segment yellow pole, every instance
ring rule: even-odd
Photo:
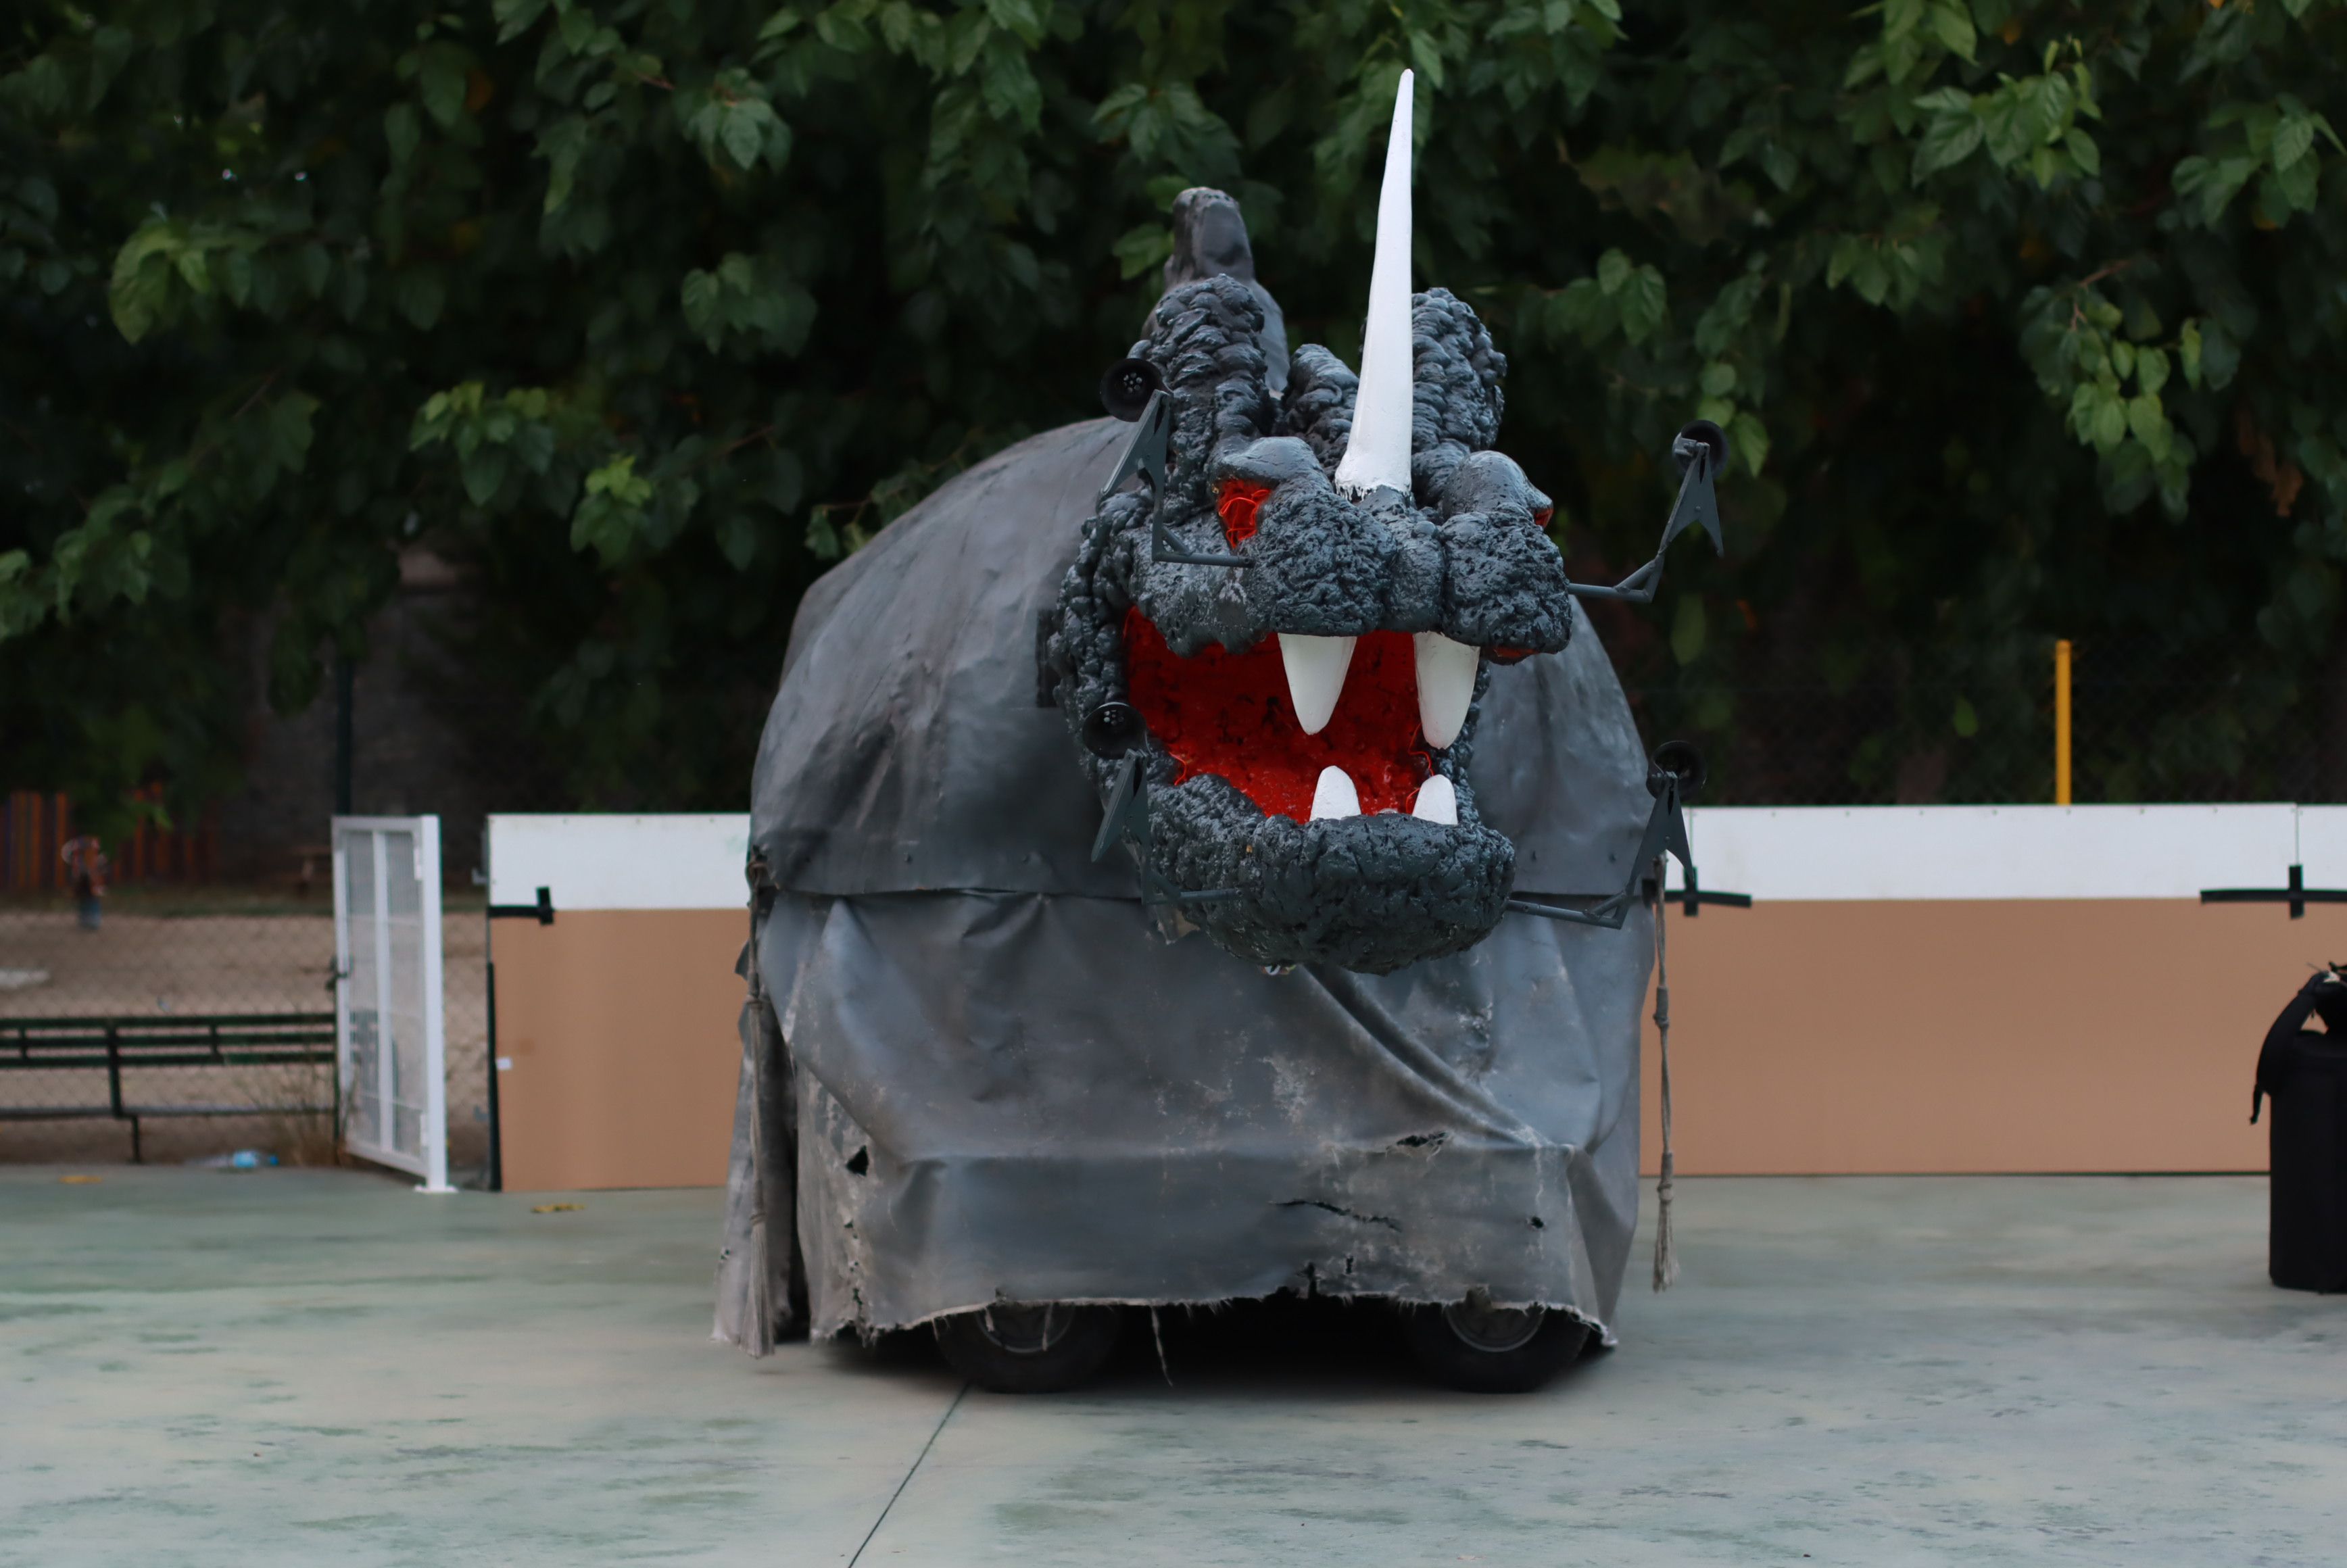
[[[2066,806],[2072,804],[2072,736],[2071,642],[2065,638],[2055,643],[2055,804]]]

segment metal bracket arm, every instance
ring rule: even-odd
[[[1572,909],[1521,898],[1508,899],[1508,910],[1607,929],[1620,930],[1632,907],[1642,901],[1649,866],[1655,866],[1659,892],[1660,862],[1665,854],[1680,861],[1686,884],[1681,896],[1686,912],[1691,916],[1705,903],[1738,907],[1750,907],[1750,895],[1700,890],[1680,797],[1680,783],[1676,774],[1659,772],[1655,804],[1635,855],[1630,877],[1622,890],[1586,909]]]
[[[1644,604],[1652,602],[1658,588],[1665,555],[1676,538],[1691,527],[1701,527],[1711,538],[1717,551],[1724,552],[1724,534],[1716,495],[1714,466],[1718,453],[1703,438],[1682,432],[1673,442],[1673,456],[1682,466],[1682,483],[1654,558],[1613,586],[1567,583],[1567,591],[1575,597]]]
[[[488,918],[530,918],[544,926],[551,926],[556,918],[550,897],[550,888],[540,886],[536,891],[535,903],[521,905],[489,905],[487,909]]]

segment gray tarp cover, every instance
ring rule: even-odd
[[[1035,705],[1035,633],[1129,426],[1102,420],[1039,436],[958,477],[818,582],[801,608],[757,763],[752,840],[778,891],[756,932],[718,1320],[720,1336],[762,1348],[792,1295],[788,1223],[794,1211],[814,1333],[895,1328],[1000,1298],[1203,1304],[1290,1288],[1449,1301],[1481,1286],[1500,1303],[1538,1302],[1610,1325],[1637,1207],[1638,1031],[1654,935],[1644,909],[1615,933],[1512,914],[1479,947],[1381,978],[1307,968],[1276,979],[1193,936],[1168,945],[1152,935],[1128,855],[1089,859],[1102,808],[1074,762],[1063,716]],[[1566,652],[1494,671],[1471,770],[1484,819],[1515,841],[1519,893],[1571,897],[1618,890],[1650,804],[1636,734],[1611,666],[1584,618]]]

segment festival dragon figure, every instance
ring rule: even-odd
[[[1646,885],[1665,850],[1687,856],[1676,803],[1692,766],[1644,753],[1612,667],[1573,599],[1650,597],[1662,554],[1611,587],[1572,583],[1548,532],[1552,504],[1498,449],[1505,361],[1471,309],[1443,290],[1409,292],[1410,77],[1403,76],[1387,156],[1360,375],[1318,346],[1289,351],[1235,203],[1216,190],[1184,194],[1163,297],[1102,390],[1115,416],[1040,434],[957,477],[809,589],[759,750],[748,856],[754,909],[718,1332],[761,1353],[786,1332],[867,1335],[928,1324],[954,1364],[990,1388],[1063,1388],[1102,1364],[1124,1307],[1178,1307],[1288,1293],[1391,1302],[1437,1374],[1468,1388],[1529,1388],[1610,1329],[1637,1211],[1638,1021],[1655,953]],[[1698,424],[1673,445],[1684,480],[1663,538],[1718,522],[1710,487],[1727,444]]]

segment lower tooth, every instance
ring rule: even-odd
[[[1310,815],[1312,820],[1355,816],[1361,814],[1357,787],[1342,768],[1332,765],[1324,768],[1318,778]]]
[[[1412,810],[1412,815],[1421,820],[1446,825],[1458,825],[1456,790],[1448,777],[1438,774],[1429,778],[1421,787]]]

